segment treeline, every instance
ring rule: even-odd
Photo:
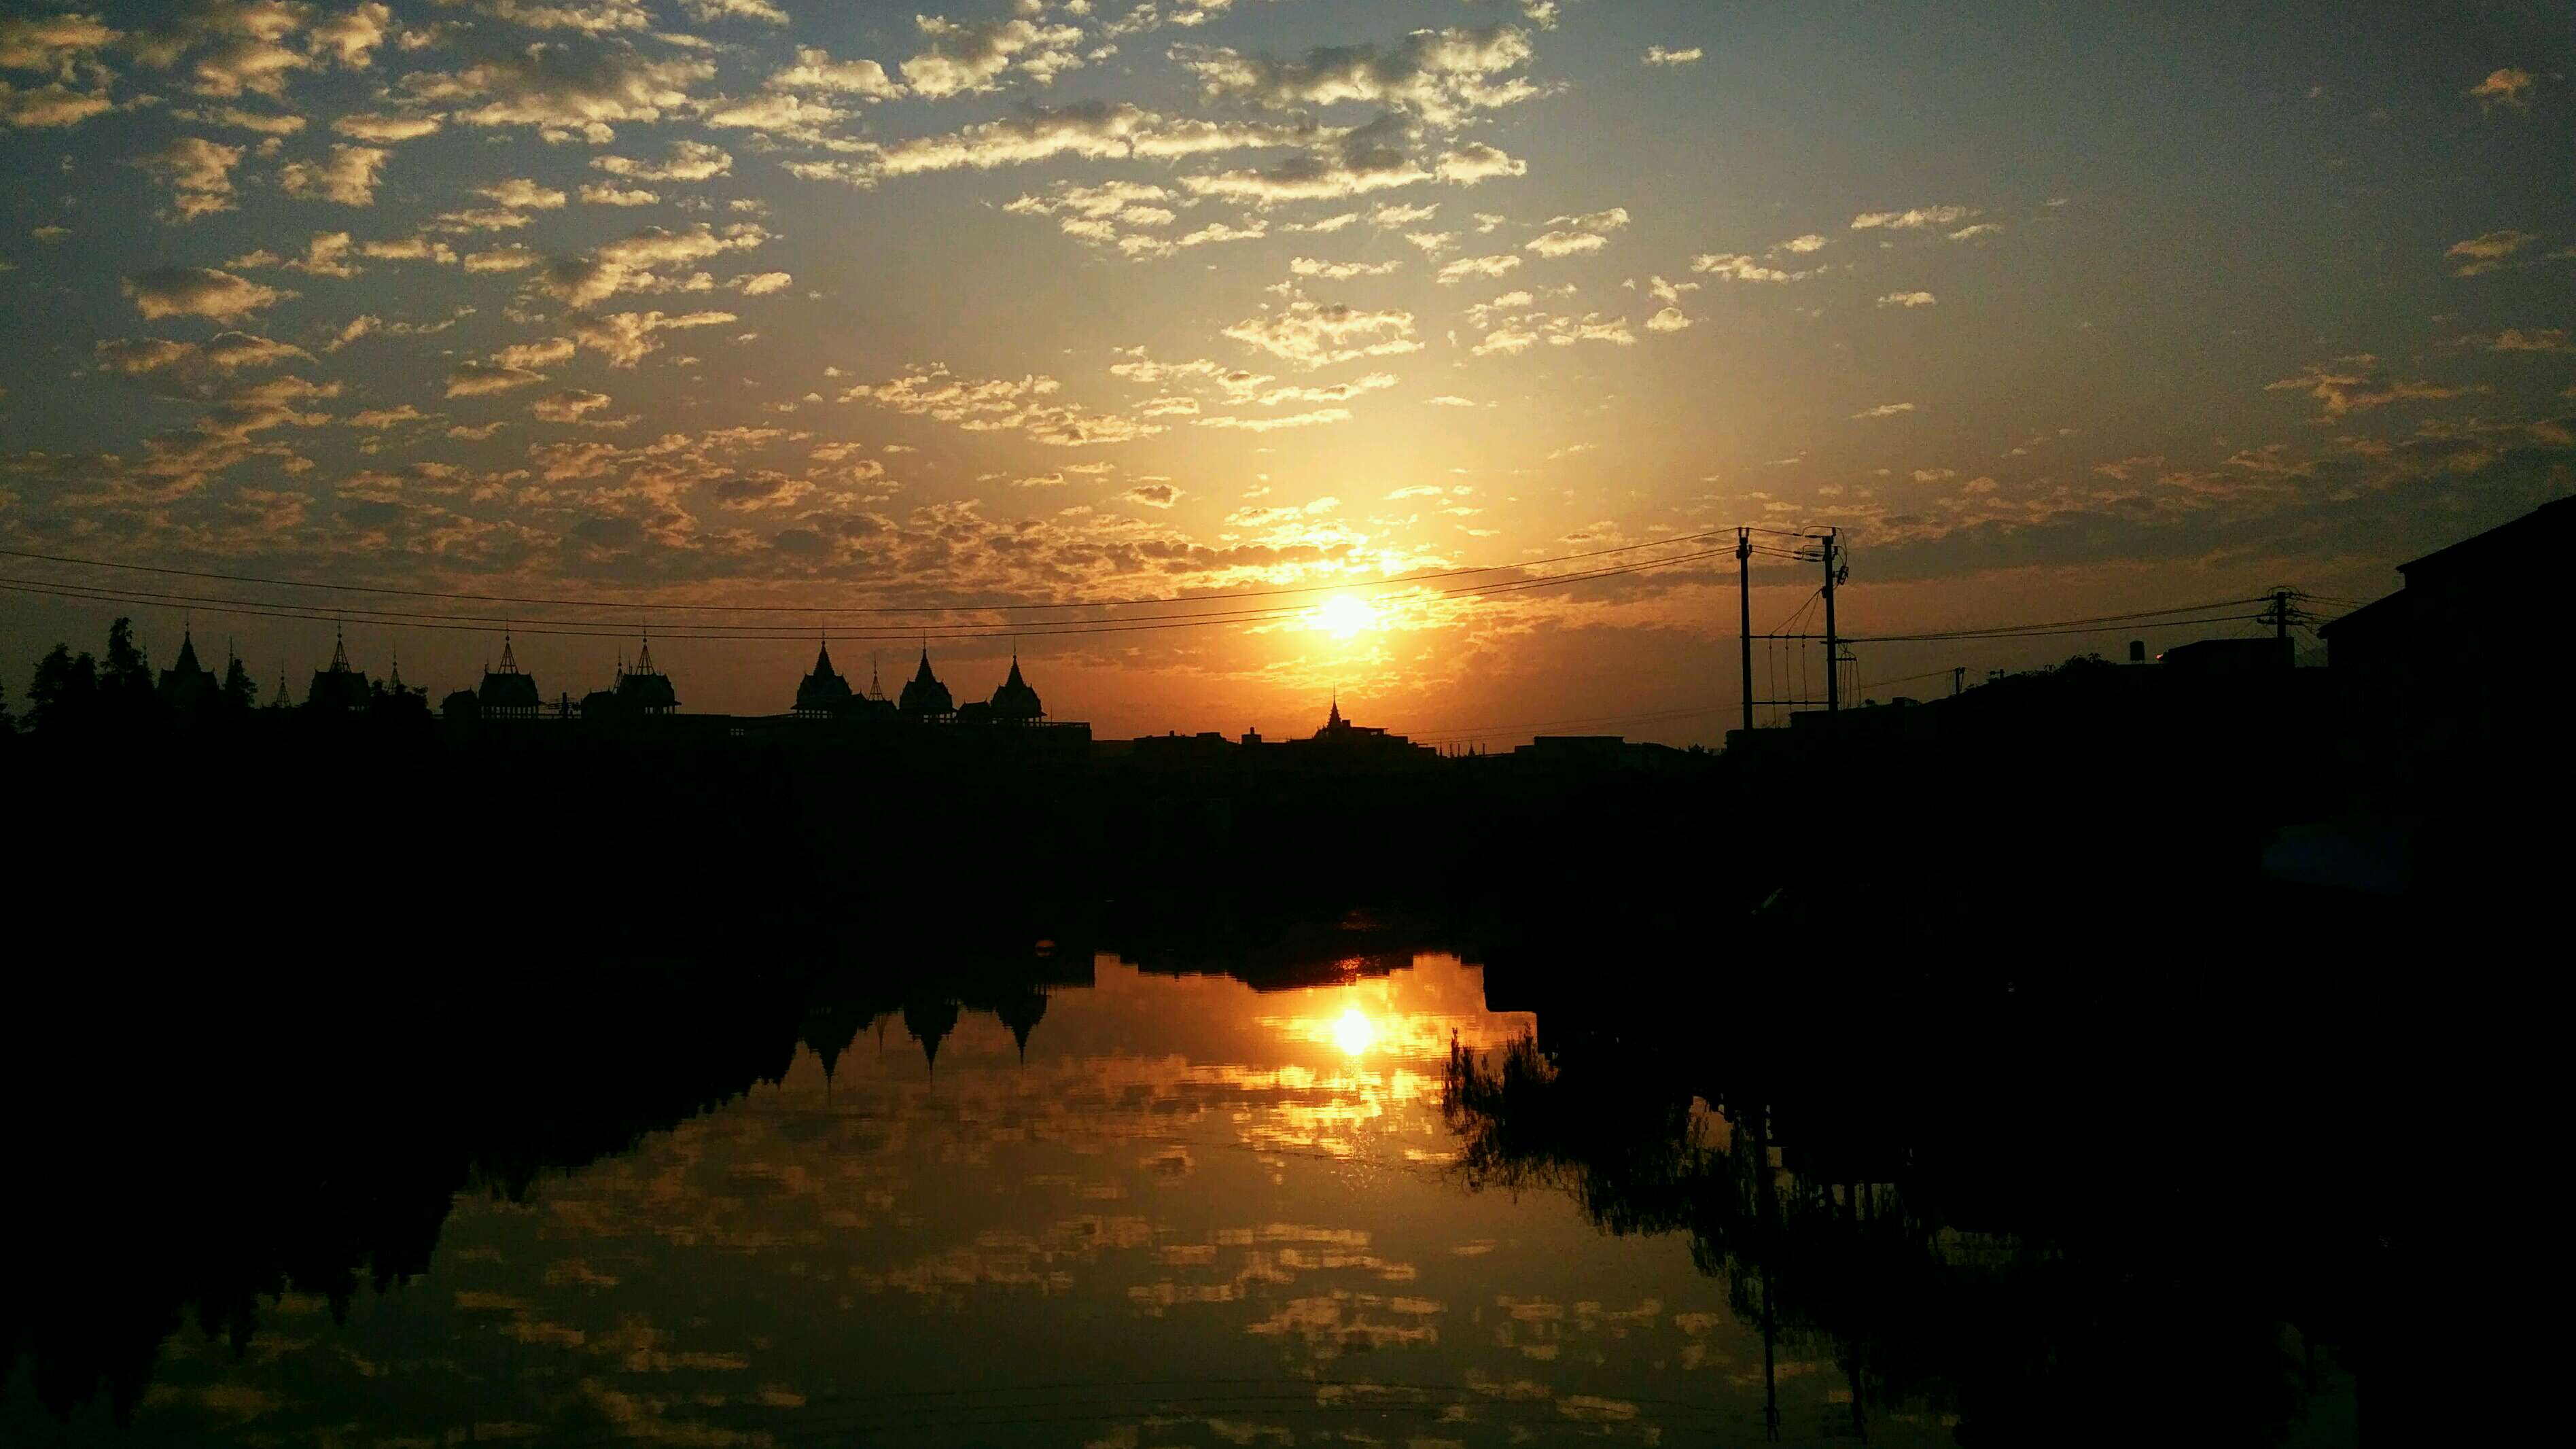
[[[6,698],[0,696],[0,736],[19,733],[67,739],[97,736],[124,739],[177,726],[214,727],[246,720],[262,703],[262,689],[238,657],[229,658],[212,687],[177,698],[163,689],[147,653],[135,640],[132,620],[119,616],[109,627],[103,656],[59,642],[36,664],[26,694],[27,710],[23,722],[13,713]],[[367,715],[388,724],[427,724],[431,718],[426,691],[378,680],[370,681]],[[268,707],[290,706],[291,700],[273,699]]]

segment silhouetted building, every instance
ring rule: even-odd
[[[505,630],[504,649],[499,669],[486,671],[474,696],[477,717],[484,719],[534,720],[540,717],[544,708],[542,698],[532,676],[521,672],[516,664],[513,645]]]
[[[364,711],[370,707],[371,691],[368,677],[350,667],[343,638],[336,629],[334,654],[328,668],[314,672],[305,701],[307,707],[323,710]]]
[[[816,719],[838,718],[848,712],[856,697],[849,683],[832,665],[826,643],[818,647],[818,655],[814,668],[798,685],[793,712],[799,718]]]
[[[2261,638],[2225,638],[2194,641],[2165,650],[2156,657],[2165,669],[2212,675],[2251,675],[2289,669],[2295,664],[2289,639]]]
[[[2527,622],[2552,616],[2554,579],[2544,562],[2576,542],[2576,498],[2561,498],[2501,526],[2398,566],[2403,589],[2322,626],[2343,727],[2364,766],[2400,788],[2421,789],[2495,775],[2563,750],[2566,686],[2533,677]]]
[[[630,714],[646,716],[666,716],[676,712],[679,702],[669,677],[659,672],[652,663],[648,637],[643,643],[633,667],[621,667],[614,688],[614,695],[619,709]]]
[[[1031,724],[1042,720],[1044,713],[1040,696],[1024,681],[1015,649],[1007,679],[994,693],[990,702],[991,716],[995,722],[1006,724]]]
[[[1307,740],[1291,742],[1307,751],[1321,750],[1338,759],[1386,761],[1409,760],[1416,756],[1426,759],[1437,759],[1437,752],[1429,746],[1417,746],[1405,737],[1392,734],[1385,728],[1357,726],[1339,713],[1337,695],[1330,706],[1326,723]]]
[[[934,676],[925,645],[915,676],[903,686],[897,707],[903,719],[914,722],[947,722],[955,719],[956,709],[950,690]]]
[[[183,630],[183,644],[172,667],[160,672],[157,690],[158,696],[165,705],[182,714],[192,713],[221,694],[221,681],[215,674],[203,668],[193,648],[192,636]]]

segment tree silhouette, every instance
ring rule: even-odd
[[[98,694],[101,707],[110,719],[122,724],[148,714],[157,698],[146,652],[136,643],[131,619],[120,615],[110,625],[107,652],[98,672]]]
[[[230,659],[221,688],[221,696],[225,710],[228,714],[248,711],[254,706],[259,688],[239,658]]]
[[[95,658],[85,651],[74,657],[66,644],[59,643],[37,664],[28,694],[30,702],[29,729],[40,734],[57,734],[85,728],[96,717],[98,701],[98,673]]]

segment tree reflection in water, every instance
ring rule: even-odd
[[[1687,1233],[1697,1267],[1724,1282],[1733,1313],[1764,1336],[1767,1419],[1779,1437],[1775,1359],[1782,1353],[1834,1362],[1848,1381],[1850,1422],[1818,1429],[1867,1437],[1871,1415],[1907,1408],[1955,1418],[1960,1443],[2273,1444],[2283,1439],[2322,1391],[2348,1393],[2349,1347],[2329,1284],[2351,1266],[2329,1211],[2281,1213],[2235,1155],[2214,1150],[2206,1122],[2129,1122],[2130,1103],[2091,1102],[2048,1155],[2011,1161],[1976,1121],[1916,1142],[1840,1142],[1833,1108],[1803,1113],[1820,1127],[1804,1140],[1775,1133],[1785,1109],[1752,1093],[1711,1106],[1680,1086],[1672,1057],[1583,1037],[1552,1050],[1527,1036],[1495,1054],[1452,1049],[1443,1110],[1461,1145],[1456,1170],[1471,1190],[1562,1190],[1611,1235]]]

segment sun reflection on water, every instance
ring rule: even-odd
[[[1355,1006],[1345,1009],[1333,1026],[1333,1040],[1347,1056],[1358,1057],[1364,1055],[1375,1042],[1377,1034],[1375,1026],[1369,1017]]]

